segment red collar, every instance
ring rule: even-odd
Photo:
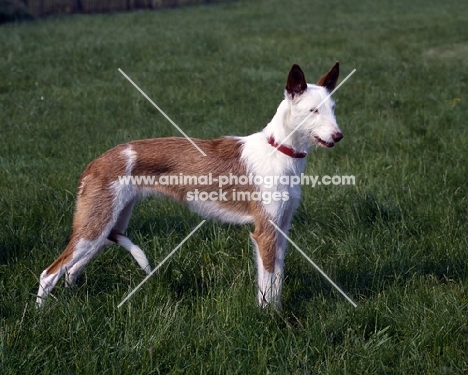
[[[307,152],[297,152],[293,149],[283,144],[279,146],[279,145],[275,140],[273,136],[268,137],[268,143],[284,154],[293,158],[304,158],[307,156]]]

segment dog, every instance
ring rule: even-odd
[[[151,268],[144,252],[125,235],[132,211],[138,199],[150,195],[165,196],[186,204],[193,211],[205,217],[229,223],[242,224],[254,223],[254,231],[250,235],[256,257],[258,289],[257,301],[260,306],[280,307],[286,245],[286,239],[275,227],[272,222],[286,234],[301,197],[300,185],[264,183],[268,177],[280,178],[298,176],[304,171],[307,153],[313,145],[331,149],[343,136],[334,116],[335,105],[330,93],[335,89],[339,74],[338,60],[327,73],[322,76],[316,84],[308,84],[300,67],[294,63],[289,72],[284,93],[284,97],[270,123],[261,131],[245,137],[229,136],[211,140],[191,139],[207,156],[202,155],[185,137],[173,137],[139,140],[119,145],[104,153],[87,166],[80,178],[70,241],[61,255],[41,273],[36,305],[41,306],[62,275],[66,274],[66,283],[73,284],[85,265],[107,245],[117,244],[127,249],[146,273],[150,274]],[[176,183],[185,176],[190,176],[191,184]],[[173,183],[160,183],[174,177]],[[208,175],[212,184],[206,182]],[[222,180],[224,189],[219,189]],[[136,181],[138,176],[146,178]]]

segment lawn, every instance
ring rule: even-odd
[[[262,0],[129,13],[53,17],[29,23],[2,25],[0,34],[0,374],[467,374],[468,368],[468,128],[465,120],[468,116],[468,3],[463,0],[327,2]],[[316,149],[308,158],[307,175],[355,175],[356,185],[303,187],[303,199],[293,221],[290,236],[358,305],[355,309],[290,245],[287,257],[282,311],[260,310],[255,303],[255,266],[248,226],[238,227],[208,221],[120,309],[116,307],[145,276],[128,252],[117,246],[109,247],[86,267],[76,286],[67,289],[61,281],[43,310],[34,310],[39,274],[62,252],[69,238],[78,178],[87,164],[109,148],[134,139],[179,135],[175,128],[117,71],[120,67],[190,136],[201,138],[250,134],[265,126],[276,111],[291,64],[300,64],[310,82],[314,82],[339,59],[342,79],[355,68],[357,72],[335,93],[337,119],[345,137],[333,150]],[[155,267],[202,219],[172,201],[149,199],[138,205],[127,233],[145,252]]]

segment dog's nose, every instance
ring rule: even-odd
[[[338,131],[333,134],[333,138],[334,142],[338,142],[343,138],[343,134],[342,133]]]

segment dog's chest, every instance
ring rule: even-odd
[[[246,137],[243,149],[242,158],[248,172],[257,177],[257,181],[263,181],[263,183],[257,185],[256,187],[263,197],[262,201],[265,211],[273,218],[280,218],[284,213],[295,209],[301,196],[301,189],[300,184],[293,177],[301,176],[305,168],[305,158],[301,159],[292,158],[277,151],[272,152],[273,148],[269,144],[265,142],[261,133]]]

